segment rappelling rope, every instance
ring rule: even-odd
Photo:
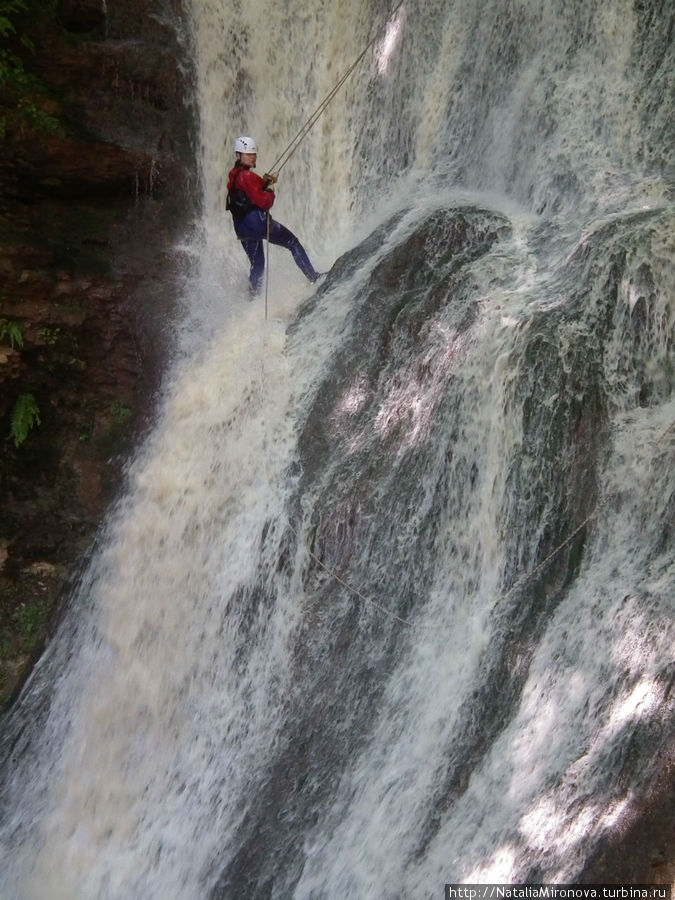
[[[271,166],[269,171],[274,173],[275,179],[309,133],[347,80],[379,38],[382,30],[380,29],[374,36],[313,112],[289,144]],[[371,605],[390,618],[408,627],[431,629],[441,627],[437,625],[413,622],[398,615],[348,583],[333,569],[324,564],[318,556],[308,549],[308,556],[334,580],[360,600]],[[601,503],[541,562],[531,571],[520,578],[499,600],[503,601],[509,598],[514,592],[523,587],[551,562],[597,515],[604,504]],[[267,255],[265,301],[265,321],[268,316],[268,300],[270,249],[270,216],[268,211],[267,218]],[[405,1],[400,0],[387,17],[387,23],[394,17]],[[289,522],[289,527],[299,541],[298,533]],[[670,426],[659,439],[665,436],[674,426]]]
[[[269,283],[270,257],[270,214],[268,210],[267,215],[267,249],[266,272],[265,293],[264,316],[266,322],[268,317],[268,305]]]
[[[272,165],[270,171],[279,173],[308,134],[349,77],[381,35],[382,29],[379,29],[360,54],[318,106],[286,148]],[[400,0],[387,17],[387,22],[391,20],[403,4],[404,0]]]
[[[535,569],[528,573],[516,582],[500,599],[504,600],[534,577],[563,549],[574,539],[591,520],[595,518],[606,504],[606,499],[597,504],[594,509],[561,544],[556,547]],[[656,440],[657,445],[671,430],[675,429],[675,423],[672,423]]]
[[[505,600],[514,592],[523,586],[530,580],[536,576],[549,562],[577,536],[588,523],[596,517],[605,505],[607,501],[606,499],[597,504],[593,510],[560,545],[557,546],[535,569],[528,573],[516,582],[500,599]],[[675,423],[672,423],[656,440],[657,445],[671,430],[675,429]]]
[[[318,106],[289,144],[270,167],[269,171],[274,174],[275,182],[282,169],[314,126],[344,84],[368,52],[380,37],[382,30],[380,29],[375,35]],[[268,211],[267,216],[267,272],[265,292],[265,320],[267,320],[268,310],[269,268],[270,254],[269,229],[270,225],[270,215]],[[394,17],[405,1],[400,0],[387,17],[387,23]]]
[[[505,594],[500,597],[500,600],[506,600],[512,593],[521,588],[529,581],[533,578],[562,550],[573,540],[598,513],[603,504],[598,504],[594,509],[566,539],[560,544],[540,563],[530,572],[520,578]]]

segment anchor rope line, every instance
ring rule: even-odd
[[[274,171],[278,174],[301,144],[349,77],[379,38],[383,31],[379,29],[357,58],[341,77],[330,91],[310,116],[293,139],[272,165],[269,171]],[[387,17],[387,23],[394,17],[405,1],[400,0]]]
[[[307,548],[307,552],[310,558],[334,580],[350,592],[363,601],[372,605],[386,615],[404,625],[410,627],[433,628],[437,626],[414,623],[399,616],[391,610],[364,594],[344,580],[337,572],[326,565],[323,562],[311,549]],[[288,526],[295,535],[298,540],[300,540],[300,535],[289,521]]]
[[[408,620],[403,618],[353,586],[346,581],[333,569],[324,564],[322,560],[307,547],[307,552],[310,558],[334,580],[362,601],[370,604],[387,616],[408,627],[418,629],[432,629],[437,630],[443,627],[438,624],[427,624]],[[566,539],[562,542],[541,562],[530,572],[521,577],[506,593],[501,595],[496,602],[503,601],[533,578],[562,550],[566,547],[599,512],[604,503],[600,503],[595,508]],[[298,540],[300,540],[300,536],[290,522],[288,524]]]
[[[540,572],[558,553],[568,545],[597,514],[600,510],[603,504],[599,504],[594,509],[577,527],[573,532],[530,572],[523,576],[504,594],[499,599],[506,600],[510,595],[523,586]]]
[[[564,548],[568,546],[587,525],[601,512],[608,502],[608,497],[597,503],[589,515],[531,571],[526,573],[518,579],[506,593],[500,595],[495,603],[506,601],[516,591],[522,588],[550,563]],[[359,599],[370,604],[386,615],[402,624],[412,628],[421,629],[437,629],[442,626],[435,624],[425,624],[404,619],[372,598],[367,596],[346,581],[334,570],[327,566],[307,547],[308,556],[332,578]],[[658,443],[675,429],[675,421],[667,427],[656,441]],[[289,521],[288,525],[299,541],[301,537]]]

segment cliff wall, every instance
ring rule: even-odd
[[[176,248],[193,219],[198,195],[191,96],[191,61],[181,0],[69,0],[47,5],[36,1],[12,21],[1,59],[15,69],[0,85],[0,276],[0,706],[6,703],[20,684],[43,643],[61,598],[121,481],[124,459],[152,415],[152,400],[170,343],[184,261]]]

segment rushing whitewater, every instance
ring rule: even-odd
[[[675,464],[675,116],[675,11],[650,0],[582,4],[571,0],[405,1],[394,11],[381,2],[247,3],[201,0],[191,8],[201,127],[204,195],[181,339],[154,431],[129,468],[128,489],[113,509],[52,643],[2,726],[0,897],[68,900],[442,897],[445,882],[574,881],[661,770],[673,727]],[[262,173],[374,36],[379,39],[283,170],[273,214],[299,235],[319,269],[333,268],[317,292],[308,287],[285,252],[272,247],[267,304],[247,301],[247,264],[225,211],[225,184],[237,133],[256,135]]]

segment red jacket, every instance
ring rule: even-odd
[[[227,186],[229,192],[236,188],[244,191],[254,205],[265,211],[269,210],[273,205],[275,198],[274,190],[265,190],[263,178],[245,166],[236,166],[230,171]]]

